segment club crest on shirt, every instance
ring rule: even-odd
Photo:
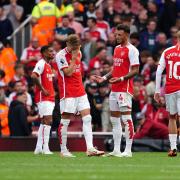
[[[124,56],[125,54],[124,50],[123,52],[122,50],[120,53],[120,56]]]

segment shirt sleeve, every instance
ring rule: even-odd
[[[163,71],[164,71],[166,65],[165,62],[164,56],[164,52],[163,52],[160,59],[158,67],[156,73],[156,93],[160,93],[161,80]]]
[[[129,55],[130,65],[132,66],[139,65],[139,52],[136,48],[133,48],[129,49]]]
[[[44,69],[44,65],[45,63],[41,60],[39,61],[38,62],[35,67],[33,71],[35,73],[39,75],[39,76],[43,73]]]
[[[61,70],[68,67],[69,66],[67,61],[65,55],[61,53],[58,53],[56,56],[56,62],[59,70]]]
[[[33,9],[32,13],[32,17],[36,18],[40,18],[40,14],[38,5],[36,5]]]

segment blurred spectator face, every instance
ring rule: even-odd
[[[98,56],[101,60],[105,60],[107,56],[107,52],[106,49],[102,49],[98,54]]]
[[[23,83],[21,81],[17,81],[15,84],[14,89],[15,92],[22,92],[23,90]]]
[[[103,20],[104,15],[102,10],[98,9],[97,11],[96,9],[96,16],[98,20]]]
[[[88,9],[90,12],[94,12],[95,11],[95,7],[94,3],[89,3],[88,8]]]
[[[10,2],[12,5],[16,5],[17,4],[17,0],[10,0]]]
[[[68,12],[67,14],[69,18],[69,21],[73,21],[74,19],[74,12],[72,11]]]
[[[90,41],[91,39],[91,35],[89,31],[85,31],[84,34],[84,40],[86,41]]]
[[[124,44],[122,43],[126,42],[127,38],[128,38],[127,33],[126,33],[122,30],[117,30],[116,28],[115,33],[115,37],[118,44]]]
[[[90,29],[96,26],[96,24],[95,21],[94,23],[92,19],[88,19],[87,24]]]
[[[167,41],[166,34],[164,33],[159,33],[157,37],[157,40],[159,44],[165,45]]]
[[[98,87],[97,89],[97,84],[96,83],[92,83],[88,85],[88,89],[87,89],[89,93],[93,95],[93,94],[97,93]]]
[[[126,4],[126,2],[122,2],[121,5],[122,12],[123,11],[125,11],[131,8],[131,3],[127,2]]]
[[[113,43],[117,42],[116,41],[114,33],[109,33],[108,36],[108,41],[113,44]]]
[[[134,99],[138,99],[140,94],[140,88],[135,82],[134,85],[134,97],[133,95]]]
[[[61,50],[61,43],[57,41],[59,40],[54,40],[52,45],[54,50],[56,51],[54,52],[59,52],[57,51]]]
[[[39,47],[39,42],[37,38],[33,38],[31,42],[32,47],[36,49]]]
[[[165,101],[165,97],[161,96],[160,98],[160,102],[161,106],[165,107],[166,103]]]
[[[103,64],[102,68],[103,70],[103,74],[109,73],[111,69],[111,66],[108,64]]]
[[[108,90],[108,86],[102,86],[104,87],[99,87],[99,93],[102,95],[106,94]]]
[[[106,43],[104,41],[98,40],[96,43],[96,49],[102,48],[106,48]]]
[[[69,22],[70,24],[69,19],[68,17],[64,17],[62,20],[62,26],[65,27],[69,27]]]
[[[146,22],[148,18],[147,12],[145,11],[141,11],[139,14],[138,18],[140,22]]]
[[[107,0],[107,7],[113,7],[114,5],[114,0]]]
[[[113,22],[115,26],[119,24],[121,24],[122,20],[121,22],[121,18],[120,15],[115,15],[113,19]]]
[[[18,67],[15,71],[16,73],[17,74],[21,76],[24,76],[24,70],[23,66]]]
[[[136,48],[140,43],[139,39],[135,38],[130,38],[130,40],[131,44],[135,46]]]
[[[79,11],[79,3],[80,2],[76,1],[74,2],[73,3],[73,7],[75,11]]]
[[[178,29],[175,25],[173,28],[172,26],[170,30],[171,36],[172,38],[176,38],[176,34],[178,31]]]
[[[148,31],[153,32],[155,31],[156,27],[156,22],[154,21],[150,21],[147,26]]]
[[[24,104],[26,104],[27,100],[27,96],[26,93],[22,93],[24,94],[17,96],[17,100],[23,103]]]
[[[149,56],[147,59],[147,64],[151,66],[152,66],[156,63],[155,62],[152,56]]]
[[[155,3],[153,2],[148,2],[148,10],[152,12],[157,12],[157,7]]]
[[[147,58],[150,56],[150,52],[145,50],[146,51],[142,51],[141,54],[140,53],[142,63],[145,64],[147,62]]]

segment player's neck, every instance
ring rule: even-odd
[[[128,41],[124,41],[126,42],[122,42],[120,45],[123,47],[127,46],[128,45]]]

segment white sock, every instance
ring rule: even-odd
[[[93,148],[93,141],[92,130],[91,119],[92,121],[91,115],[87,115],[83,117],[82,116],[83,126],[83,131],[86,143],[87,149],[89,149]]]
[[[42,134],[43,128],[43,124],[40,124],[38,132],[37,142],[36,145],[36,149],[42,150],[43,141]]]
[[[122,120],[125,126],[125,131],[126,145],[125,152],[131,152],[132,145],[134,133],[134,128],[132,119],[131,115],[122,115]]]
[[[70,122],[70,120],[68,119],[61,119],[61,122],[58,129],[59,139],[60,146],[61,150],[61,152],[67,151],[67,129]]]
[[[43,125],[43,150],[45,151],[49,151],[49,139],[51,126],[47,125]]]
[[[112,117],[110,117],[110,118],[112,125],[113,138],[114,142],[114,151],[116,152],[120,152],[121,139],[122,135],[122,129],[120,121],[120,118]]]
[[[177,149],[177,134],[169,134],[169,138],[171,150],[176,149]]]

